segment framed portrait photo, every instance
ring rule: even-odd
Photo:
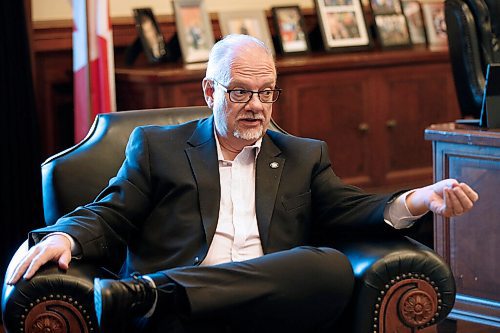
[[[139,35],[146,57],[150,63],[157,63],[167,56],[167,50],[165,41],[151,8],[134,8],[133,11],[136,29]]]
[[[272,7],[273,19],[278,41],[278,46],[282,54],[289,54],[304,53],[310,51],[309,40],[305,28],[303,17],[301,12],[299,6],[284,6],[280,7]]]
[[[178,37],[183,59],[185,63],[192,63],[208,61],[209,54],[211,49],[214,44],[214,40],[211,21],[205,7],[203,0],[172,0],[176,22],[176,26]]]
[[[265,12],[261,10],[250,10],[248,11],[227,11],[219,12],[218,15],[221,32],[225,36],[231,34],[244,34],[261,39],[272,52],[274,56],[275,52]]]
[[[428,1],[422,4],[422,10],[428,43],[430,48],[437,48],[446,47],[448,43],[444,9],[444,1]]]
[[[375,15],[375,22],[381,46],[384,48],[390,48],[410,46],[411,42],[410,35],[405,16],[402,14],[389,14],[385,15]]]
[[[422,15],[420,3],[417,1],[406,1],[402,3],[404,16],[406,16],[412,44],[416,45],[421,44],[426,44],[427,40],[426,35],[425,28]]]
[[[400,0],[370,0],[370,4],[374,15],[387,14],[400,14],[402,13],[402,9]]]
[[[325,48],[328,51],[337,51],[346,50],[365,49],[370,48],[372,43],[368,32],[360,0],[315,0],[315,4],[319,20],[319,24]]]

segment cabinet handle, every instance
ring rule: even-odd
[[[370,128],[368,123],[363,122],[358,125],[358,130],[363,133],[366,133],[369,129]]]
[[[386,124],[387,128],[392,129],[396,127],[397,125],[397,121],[395,119],[391,119],[386,122]]]

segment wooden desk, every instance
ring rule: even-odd
[[[455,178],[472,186],[479,194],[480,198],[473,210],[466,214],[450,219],[436,216],[434,222],[434,235],[435,249],[451,265],[457,285],[457,300],[450,317],[500,327],[500,177],[500,130],[482,130],[468,126],[447,123],[431,126],[425,130],[425,139],[433,141],[434,163],[434,177],[436,181],[448,178]]]
[[[273,117],[279,125],[294,135],[325,140],[328,144],[335,172],[348,183],[363,187],[408,187],[430,183],[432,179],[431,145],[422,138],[423,129],[435,122],[453,121],[459,117],[459,113],[447,50],[434,51],[424,48],[337,54],[318,53],[299,56],[277,58],[278,84],[284,90],[279,101],[273,105]],[[200,84],[206,70],[203,65],[162,64],[157,66],[116,67],[117,104],[119,110],[196,105],[205,104]]]

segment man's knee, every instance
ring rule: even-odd
[[[339,251],[328,247],[300,247],[293,250],[301,252],[301,261],[300,265],[318,287],[322,289],[324,293],[329,294],[337,299],[341,298],[350,299],[354,284],[354,275],[352,267],[347,257]]]

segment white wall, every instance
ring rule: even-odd
[[[298,5],[302,8],[310,8],[314,7],[314,0],[219,0],[205,0],[205,4],[208,12],[217,12],[227,10],[268,9],[273,6],[290,5]],[[33,21],[41,21],[67,19],[72,19],[71,0],[32,0],[32,13]],[[151,7],[156,15],[172,14],[172,8],[170,0],[110,0],[110,11],[112,17],[126,17],[131,16],[132,8]],[[13,1],[11,0],[1,0],[4,1]]]

